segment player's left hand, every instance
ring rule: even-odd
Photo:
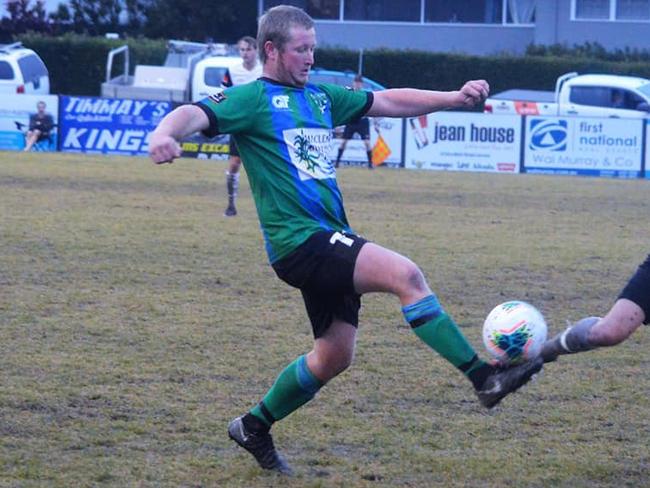
[[[489,94],[489,84],[484,80],[470,80],[463,85],[459,92],[459,98],[460,106],[470,108],[485,101]]]

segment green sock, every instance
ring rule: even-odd
[[[298,358],[286,367],[280,374],[271,388],[266,394],[260,403],[249,412],[268,426],[287,416],[313,398],[319,389],[323,386],[323,382],[317,379],[309,369],[305,355]]]
[[[407,306],[402,309],[405,317],[411,326],[415,334],[426,344],[433,349],[463,373],[476,387],[480,386],[492,370],[492,367],[480,359],[473,348],[454,322],[444,311],[433,294],[417,302]]]

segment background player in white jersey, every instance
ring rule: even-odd
[[[242,60],[242,64],[234,66],[227,70],[222,81],[222,87],[226,88],[251,82],[259,78],[262,74],[262,65],[258,59],[257,42],[253,37],[245,36],[238,41],[238,50]],[[231,135],[229,145],[230,149],[229,158],[229,166],[226,174],[228,197],[228,206],[223,214],[228,217],[235,216],[237,213],[235,202],[238,190],[239,182],[239,173],[241,165],[241,160],[235,139]]]

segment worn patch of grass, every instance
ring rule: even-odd
[[[376,294],[364,298],[356,364],[320,392],[317,398],[274,428],[276,441],[298,472],[290,481],[265,473],[224,435],[228,421],[258,401],[283,366],[310,348],[311,334],[299,293],[278,280],[266,262],[258,222],[244,176],[237,219],[221,217],[225,201],[224,164],[185,160],[159,168],[144,159],[0,153],[0,372],[0,486],[338,487],[507,486],[644,486],[650,466],[649,334],[643,329],[619,347],[563,359],[548,366],[541,378],[491,412],[482,411],[462,376],[420,343],[405,325],[395,298]],[[528,300],[542,310],[555,332],[569,319],[604,313],[647,252],[650,239],[648,181],[428,172],[342,168],[339,177],[352,226],[368,238],[407,255],[421,266],[441,301],[480,352],[482,319],[496,303],[515,298]]]

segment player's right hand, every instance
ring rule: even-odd
[[[172,163],[174,159],[180,157],[182,153],[181,147],[177,141],[170,136],[156,134],[155,130],[151,137],[149,143],[149,155],[153,162],[156,164]]]

